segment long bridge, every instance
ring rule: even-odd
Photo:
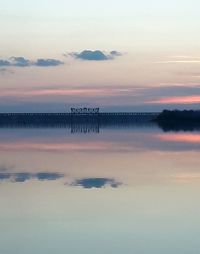
[[[0,113],[0,127],[11,126],[53,126],[79,124],[97,124],[101,126],[105,125],[122,124],[129,124],[139,122],[148,122],[154,120],[161,113],[157,112],[98,112],[94,113],[86,112],[87,113],[82,112],[78,113],[71,112],[69,113]]]

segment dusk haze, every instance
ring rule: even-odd
[[[200,230],[199,212],[200,172],[200,0],[123,0],[0,0],[0,199],[1,203],[0,216],[0,254],[200,254],[199,234]]]
[[[90,0],[82,1],[78,0],[68,1],[60,0],[56,1],[22,0],[15,1],[11,0],[1,0],[0,15],[1,40],[0,69],[0,84],[1,88],[0,101],[1,112],[22,112],[26,111],[35,112],[65,112],[70,105],[79,106],[98,106],[107,111],[159,111],[165,108],[169,109],[178,108],[197,109],[200,102],[199,79],[199,66],[200,62],[199,47],[200,36],[198,32],[200,24],[199,13],[200,3],[196,0],[190,1],[186,0],[168,1],[148,0],[134,1],[130,0],[120,1],[103,1]]]

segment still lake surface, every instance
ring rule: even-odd
[[[200,254],[200,198],[200,132],[165,132],[154,124],[124,127],[96,128],[75,128],[71,130],[67,128],[0,128],[0,201],[1,205],[0,214],[0,254],[56,254],[123,254]]]

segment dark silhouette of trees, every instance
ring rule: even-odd
[[[189,131],[200,130],[200,111],[188,110],[182,110],[184,111],[176,110],[171,111],[169,110],[165,110],[160,114],[158,116],[155,120],[161,128],[165,131]]]
[[[177,121],[186,122],[199,122],[200,124],[200,111],[188,110],[182,110],[184,111],[176,110],[171,111],[169,110],[163,110],[163,112],[157,116],[156,121],[161,122],[161,121],[174,122],[179,122]]]

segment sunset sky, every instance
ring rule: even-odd
[[[200,21],[199,16],[200,2],[196,0],[170,0],[166,1],[160,0],[119,0],[84,0],[76,0],[72,1],[62,0],[0,0],[0,100],[0,112],[65,112],[72,106],[100,107],[102,111],[159,111],[163,109],[185,108],[200,109],[200,32]]]

